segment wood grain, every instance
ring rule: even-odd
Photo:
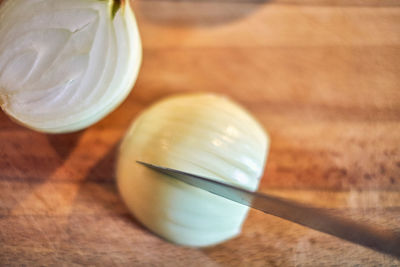
[[[73,134],[49,135],[33,132],[15,124],[1,112],[0,117],[0,266],[75,266],[84,265],[107,266],[251,266],[400,266],[397,259],[255,211],[251,211],[240,236],[220,245],[203,249],[184,248],[169,243],[150,233],[132,218],[121,201],[114,184],[114,169],[119,142],[130,123],[141,111],[159,99],[175,93],[209,91],[227,95],[250,110],[269,132],[272,142],[267,166],[259,190],[334,210],[358,220],[367,221],[378,226],[399,231],[400,206],[400,5],[398,1],[353,0],[261,1],[220,0],[208,1],[149,0],[133,2],[143,39],[144,61],[136,86],[126,101],[114,112],[91,128]]]

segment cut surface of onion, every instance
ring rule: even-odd
[[[160,236],[175,243],[188,246],[208,246],[222,242],[239,234],[248,210],[246,207],[174,179],[167,178],[163,175],[136,163],[137,160],[200,175],[255,191],[262,176],[269,146],[269,138],[258,122],[246,111],[228,98],[212,94],[199,93],[186,95],[173,96],[159,102],[147,109],[135,120],[121,143],[117,167],[117,184],[123,199],[134,216],[149,229]]]
[[[140,38],[135,18],[129,1],[101,0],[4,0],[0,6],[0,103],[3,110],[14,120],[28,127],[39,131],[53,133],[70,132],[82,129],[95,123],[112,111],[127,97],[136,79],[140,67],[142,54]]]

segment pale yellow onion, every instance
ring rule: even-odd
[[[4,0],[0,7],[0,103],[3,110],[16,121],[30,128],[40,131],[54,133],[75,131],[94,124],[113,110],[127,97],[136,79],[141,61],[141,44],[136,22],[129,1],[103,0]]]
[[[190,94],[171,97],[159,102],[142,113],[131,126],[121,144],[117,169],[117,181],[119,190],[127,206],[137,219],[153,232],[170,241],[187,246],[207,246],[219,243],[238,235],[249,208],[164,176],[135,163],[139,160],[208,177],[251,190],[256,190],[262,175],[269,145],[269,139],[261,126],[249,113],[227,98],[211,94]]]

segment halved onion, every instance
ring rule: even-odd
[[[0,103],[3,110],[16,121],[28,127],[39,131],[55,133],[76,131],[91,125],[100,120],[114,109],[127,97],[136,79],[141,61],[141,44],[136,22],[129,1],[103,0],[4,0],[0,7]]]
[[[251,190],[256,190],[262,176],[270,140],[261,126],[249,113],[227,98],[210,94],[190,94],[171,97],[157,103],[142,113],[131,126],[121,144],[117,169],[118,188],[127,206],[137,219],[152,231],[170,241],[187,246],[207,246],[219,243],[238,235],[249,208],[168,177],[135,163],[139,160],[208,177]]]

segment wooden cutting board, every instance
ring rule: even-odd
[[[144,61],[137,83],[129,97],[118,109],[96,125],[74,134],[50,135],[33,132],[11,122],[4,114],[0,113],[0,265],[55,266],[93,265],[98,266],[295,266],[397,266],[400,261],[394,258],[256,211],[251,211],[239,237],[217,246],[201,249],[179,247],[154,236],[131,217],[119,198],[114,182],[114,169],[118,144],[129,124],[142,110],[161,98],[176,93],[206,91],[226,94],[250,110],[269,131],[272,141],[268,162],[259,190],[283,196],[330,209],[379,226],[400,231],[400,1],[314,0],[299,1],[225,0],[196,1],[160,0],[137,0],[134,5],[143,39]]]

